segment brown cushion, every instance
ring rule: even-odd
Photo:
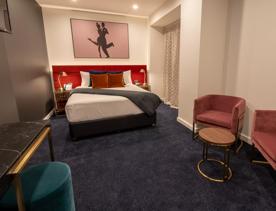
[[[116,74],[108,74],[108,87],[124,87],[123,78],[123,73],[120,73]]]
[[[92,83],[92,88],[108,88],[108,75],[106,74],[90,74],[90,76]]]

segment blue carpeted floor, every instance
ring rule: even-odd
[[[158,109],[158,125],[154,127],[95,137],[77,142],[71,142],[69,136],[68,125],[65,117],[57,117],[52,119],[53,138],[56,160],[68,163],[72,171],[75,198],[77,210],[83,211],[90,210],[120,210],[124,211],[147,210],[239,210],[276,210],[276,182],[275,173],[271,168],[252,164],[247,160],[249,147],[245,146],[239,155],[231,154],[231,167],[234,173],[233,178],[228,182],[223,184],[210,182],[198,175],[196,165],[202,156],[202,147],[200,143],[191,139],[191,132],[176,121],[177,111],[162,104]],[[38,163],[49,160],[47,143],[45,143],[30,163]],[[222,156],[216,148],[210,152],[215,156]],[[218,166],[211,166],[214,171]],[[218,170],[210,173],[220,173]]]

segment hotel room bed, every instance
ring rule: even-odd
[[[143,113],[143,111],[127,98],[120,96],[95,95],[93,95],[78,93],[73,95],[69,98],[65,108],[66,110],[66,115],[69,122],[72,123],[108,118],[115,117],[139,114]],[[147,91],[135,85],[129,84],[124,87],[112,88],[107,89],[138,91],[147,92]],[[82,89],[82,87],[78,87],[77,89]]]
[[[123,130],[154,125],[156,124],[156,113],[149,115],[145,113],[136,105],[130,100],[125,97],[121,96],[114,96],[97,94],[93,94],[75,93],[70,96],[66,105],[65,109],[67,118],[69,122],[70,134],[73,140],[77,140],[84,137]],[[147,91],[139,87],[132,84],[129,84],[124,87],[116,88],[107,88],[114,90],[123,90],[130,91],[147,92]],[[78,87],[77,89],[82,89],[82,87]]]

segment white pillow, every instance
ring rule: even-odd
[[[123,78],[126,85],[129,84],[134,84],[132,83],[131,74],[131,70],[127,70],[129,71],[124,71],[123,74]]]
[[[90,85],[90,73],[88,72],[80,71],[81,79],[81,87],[89,87]]]

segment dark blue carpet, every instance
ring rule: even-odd
[[[65,117],[57,117],[52,120],[53,138],[56,160],[68,163],[72,171],[75,198],[77,210],[124,210],[128,211],[141,210],[241,210],[276,210],[276,185],[275,172],[271,168],[252,164],[248,160],[248,148],[246,145],[238,156],[231,153],[231,167],[234,173],[233,178],[228,182],[223,184],[210,182],[200,176],[195,168],[202,155],[202,147],[200,143],[191,139],[191,132],[180,124],[176,122],[177,110],[161,105],[158,110],[158,125],[153,128],[147,128],[91,138],[77,142],[71,142],[69,136],[68,125]],[[31,163],[38,163],[49,160],[47,144],[45,143],[33,159]],[[216,148],[210,152],[215,156],[222,156]],[[212,169],[216,170],[218,166],[212,166]]]

